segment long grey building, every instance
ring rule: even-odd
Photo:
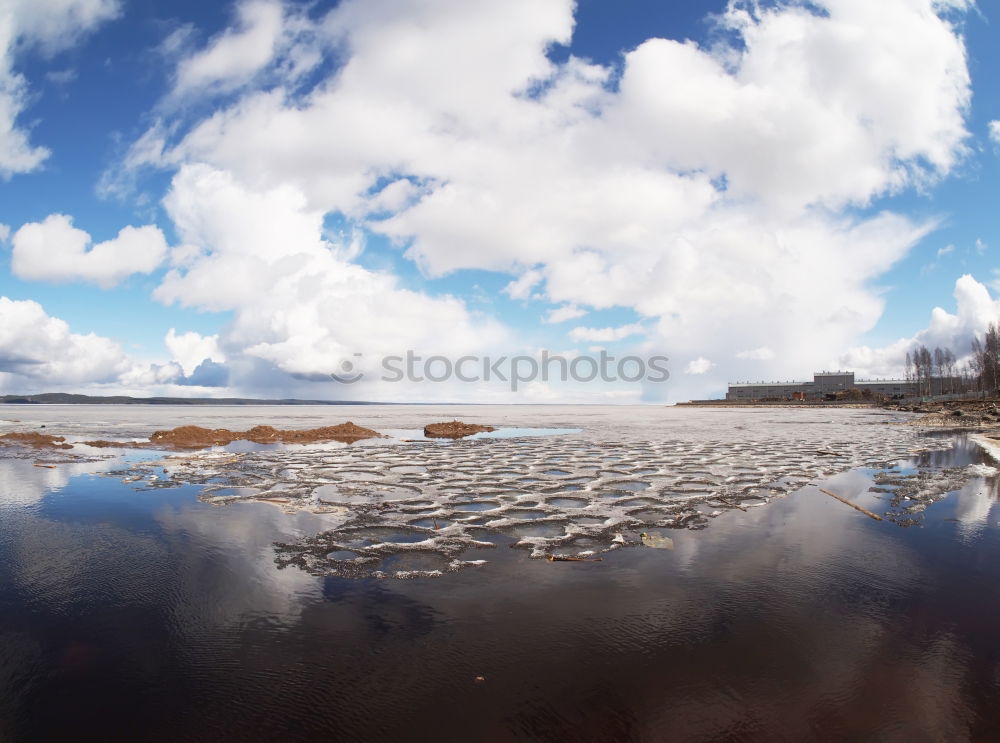
[[[828,371],[814,373],[812,382],[766,382],[729,384],[726,400],[807,399],[826,399],[848,389],[869,390],[873,395],[893,398],[921,396],[917,381],[899,380],[856,380],[854,372],[843,371],[827,372]],[[940,394],[949,390],[957,380],[952,378],[932,378],[931,383],[931,394]]]

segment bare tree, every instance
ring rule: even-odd
[[[1000,386],[1000,328],[995,324],[991,322],[982,340],[977,337],[973,339],[971,348],[972,352],[970,362],[976,381],[977,389],[983,394],[996,394]]]
[[[987,389],[991,394],[995,394],[1000,386],[997,381],[1000,380],[1000,329],[996,324],[991,323],[986,331],[984,346]]]
[[[945,367],[947,372],[949,392],[953,393],[956,392],[955,385],[955,374],[956,358],[954,353],[950,348],[945,350]]]
[[[920,365],[923,376],[923,390],[922,394],[929,396],[931,393],[931,380],[933,373],[933,362],[931,353],[926,346],[921,345],[919,348],[920,361]]]

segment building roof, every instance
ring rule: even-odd
[[[824,371],[814,373],[814,377],[812,381],[768,381],[728,383],[729,387],[790,386],[814,386],[818,378],[841,377],[854,377],[855,373],[850,371],[842,371],[830,372]],[[885,379],[863,380],[853,379],[854,384],[861,385],[890,384],[910,384],[915,383],[911,380]]]
[[[813,386],[814,382],[810,381],[806,382],[796,381],[788,381],[784,382],[774,381],[768,382],[753,382],[729,383],[728,387],[743,387],[766,386]]]

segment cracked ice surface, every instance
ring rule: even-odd
[[[900,473],[890,470],[875,473],[870,491],[888,494],[891,499],[885,516],[891,521],[901,526],[911,526],[920,524],[922,515],[929,506],[943,499],[950,493],[960,489],[973,478],[994,478],[998,473],[996,468],[981,464],[972,464],[961,467],[948,467],[936,469],[919,469],[913,472]]]
[[[648,439],[589,431],[570,435],[468,440],[445,444],[391,441],[358,447],[277,447],[248,452],[219,451],[171,456],[120,473],[151,488],[193,483],[206,485],[199,498],[208,503],[268,502],[289,511],[304,509],[338,518],[338,527],[291,544],[277,544],[277,562],[322,575],[393,577],[430,576],[483,563],[497,543],[509,541],[537,558],[552,555],[588,556],[640,542],[639,532],[670,528],[700,529],[729,508],[750,508],[852,467],[878,466],[907,457],[916,450],[951,447],[949,440],[923,438],[910,427],[886,425],[847,416],[832,420],[771,420],[768,425],[735,426],[691,436],[658,438],[648,425],[642,432]]]

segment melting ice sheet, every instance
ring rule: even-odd
[[[913,428],[849,420],[789,420],[773,426],[736,426],[723,437],[639,439],[574,431],[534,437],[521,430],[441,444],[399,437],[352,446],[260,446],[171,455],[137,464],[114,473],[145,488],[200,484],[202,501],[223,506],[246,502],[266,502],[291,513],[303,510],[325,515],[334,528],[277,547],[277,563],[321,575],[392,577],[431,576],[483,563],[499,544],[527,550],[532,557],[556,556],[586,558],[642,541],[641,534],[679,528],[700,529],[729,508],[748,509],[852,467],[888,468],[919,450],[950,449],[951,439],[921,437]],[[897,467],[883,484],[885,493],[900,490],[900,504],[919,492],[906,479],[911,473]],[[942,493],[955,489],[975,473],[956,471],[943,474],[935,486]]]

